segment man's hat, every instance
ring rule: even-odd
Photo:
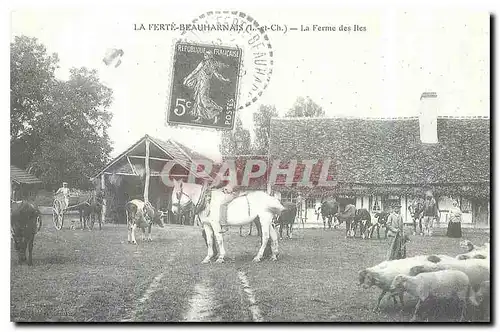
[[[392,207],[395,208],[401,208],[402,206],[402,205],[398,203],[396,203],[392,204]]]
[[[433,195],[432,191],[428,190],[427,192],[426,190],[425,196],[428,197],[433,197]]]
[[[64,185],[65,183],[67,185],[69,183],[66,182],[61,183]]]

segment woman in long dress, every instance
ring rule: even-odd
[[[215,119],[215,123],[217,120],[217,115],[224,109],[210,98],[210,85],[212,77],[214,76],[222,82],[230,82],[230,80],[222,76],[218,71],[219,68],[228,67],[227,65],[215,60],[211,51],[205,51],[204,58],[192,72],[184,79],[183,84],[189,88],[194,89],[194,97],[193,106],[191,110],[191,115],[195,118],[195,122],[201,122],[203,119],[208,120]]]
[[[447,233],[447,237],[456,238],[461,238],[462,236],[461,224],[462,220],[462,212],[459,207],[457,201],[453,201],[453,207],[450,209],[449,214],[450,217],[448,225]]]

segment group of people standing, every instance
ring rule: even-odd
[[[417,234],[417,222],[420,231],[420,235],[425,236],[432,236],[434,225],[435,222],[440,219],[440,213],[437,202],[432,193],[433,192],[427,191],[423,202],[417,202],[410,206],[410,212],[412,213],[412,217],[414,221],[414,234]],[[461,238],[462,234],[461,228],[462,216],[462,212],[460,209],[458,201],[454,200],[452,206],[449,210],[449,218],[446,236],[454,238]]]

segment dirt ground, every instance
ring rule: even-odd
[[[67,223],[62,231],[55,231],[50,216],[44,216],[44,225],[35,239],[33,266],[18,265],[16,252],[11,248],[11,320],[16,322],[35,321],[103,322],[138,321],[176,322],[197,319],[205,321],[252,321],[259,320],[273,322],[408,322],[416,301],[406,295],[403,313],[390,300],[383,301],[379,312],[372,311],[380,291],[375,288],[366,290],[358,286],[358,270],[383,262],[389,244],[388,240],[344,239],[345,230],[295,229],[294,238],[282,240],[279,244],[280,256],[277,262],[265,261],[253,264],[252,259],[258,250],[259,240],[256,235],[239,237],[237,227],[224,234],[227,262],[223,264],[210,263],[204,266],[200,263],[207,253],[199,227],[168,225],[163,228],[153,227],[153,242],[144,242],[137,236],[139,245],[127,244],[127,232],[124,225],[105,225],[102,230],[70,230]],[[464,252],[459,246],[460,239],[452,239],[444,236],[445,229],[440,229],[433,238],[412,236],[407,250],[409,256],[434,253],[454,255]],[[464,237],[478,244],[486,242],[490,235],[481,230],[463,229]],[[453,310],[445,310],[436,320],[454,321]]]

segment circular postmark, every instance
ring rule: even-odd
[[[209,11],[192,20],[192,24],[184,24],[180,26],[181,35],[184,40],[196,41],[221,46],[235,46],[242,50],[242,56],[241,67],[239,71],[239,98],[237,108],[239,110],[249,106],[256,102],[266,89],[270,81],[273,70],[273,51],[270,40],[264,28],[251,16],[239,11]]]

